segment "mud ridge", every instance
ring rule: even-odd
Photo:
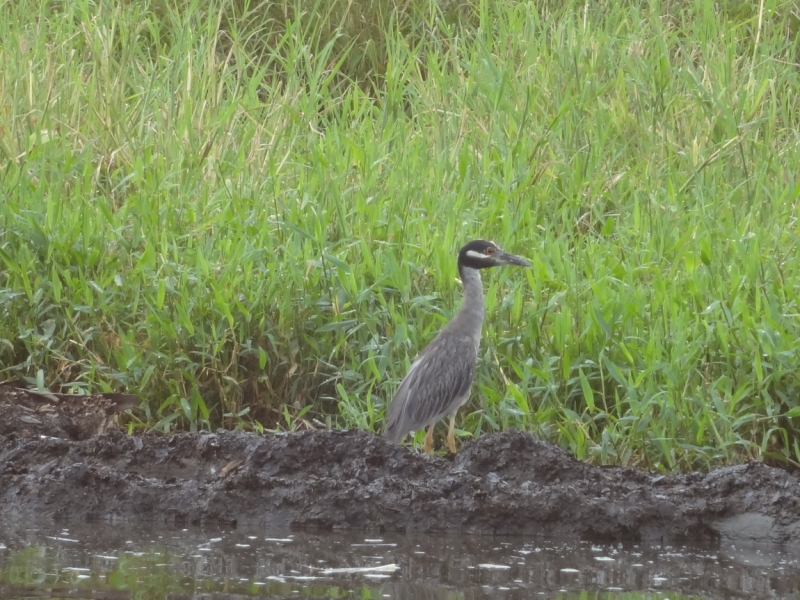
[[[0,518],[53,518],[59,520],[152,521],[176,524],[218,523],[337,530],[413,531],[482,534],[566,535],[605,541],[630,539],[646,541],[704,539],[796,545],[800,543],[800,481],[789,473],[757,463],[722,468],[707,474],[658,475],[627,468],[599,468],[577,461],[559,448],[513,429],[467,442],[454,459],[423,456],[366,431],[311,431],[260,435],[244,432],[130,436],[113,429],[82,440],[7,432],[0,436]]]

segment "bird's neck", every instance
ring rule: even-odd
[[[466,267],[460,267],[459,270],[463,286],[463,303],[459,311],[454,320],[458,320],[464,327],[472,327],[472,333],[475,338],[476,344],[476,348],[480,339],[482,322],[484,315],[484,300],[481,276],[479,270]]]

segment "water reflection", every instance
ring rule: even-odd
[[[360,534],[323,534],[248,530],[170,529],[146,524],[136,527],[102,524],[28,527],[0,523],[0,597],[50,594],[80,596],[159,598],[255,596],[277,598],[395,598],[404,600],[501,598],[671,598],[797,598],[800,587],[800,556],[758,548],[676,547],[653,545],[601,545],[536,539],[386,534],[379,537]]]

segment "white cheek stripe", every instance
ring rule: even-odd
[[[486,259],[487,255],[471,250],[468,250],[466,253],[467,256],[471,258],[480,259]]]

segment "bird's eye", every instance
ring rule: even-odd
[[[490,255],[494,253],[495,252],[495,248],[490,246],[486,248],[484,252],[486,255]]]

